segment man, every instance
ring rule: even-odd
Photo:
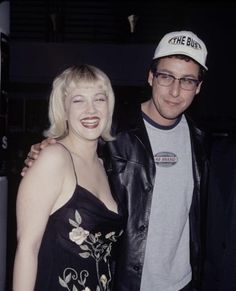
[[[102,148],[102,153],[110,182],[120,200],[126,203],[128,212],[127,230],[120,248],[121,252],[117,264],[116,278],[114,290],[119,291],[167,291],[190,290],[198,289],[200,285],[202,246],[202,222],[204,218],[205,188],[206,184],[208,163],[203,144],[204,136],[183,113],[191,104],[196,94],[200,92],[204,73],[207,69],[206,64],[207,50],[204,43],[193,33],[189,31],[177,31],[166,34],[161,40],[155,51],[148,78],[148,82],[152,89],[152,97],[141,105],[123,106],[121,111],[117,110],[117,115],[114,119],[116,140],[106,143]]]
[[[207,233],[206,256],[204,272],[203,289],[205,291],[236,291],[236,166],[236,139],[235,135],[230,135],[227,137],[222,137],[214,140],[211,153],[211,167],[209,179],[209,187],[207,219]]]
[[[105,161],[109,161],[107,168],[111,183],[117,189],[122,186],[118,193],[127,192],[126,200],[129,215],[126,233],[121,249],[122,255],[118,263],[115,290],[134,290],[177,291],[187,287],[191,281],[195,287],[199,286],[201,254],[201,210],[200,205],[204,204],[204,187],[206,183],[207,161],[201,141],[203,136],[200,131],[193,126],[183,113],[190,105],[195,97],[200,91],[204,72],[207,68],[205,63],[207,52],[205,45],[194,33],[186,31],[171,32],[163,37],[156,49],[147,80],[152,88],[152,98],[144,103],[137,110],[133,104],[126,110],[122,108],[123,115],[119,118],[116,130],[116,140],[105,145]]]

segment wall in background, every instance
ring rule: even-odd
[[[68,0],[52,1],[37,0],[32,2],[27,0],[12,0],[11,5],[11,39],[10,46],[11,52],[10,75],[11,84],[10,101],[21,96],[27,92],[27,98],[32,99],[38,98],[41,87],[50,86],[52,80],[57,73],[73,63],[84,62],[96,65],[102,69],[109,75],[114,86],[121,88],[126,88],[130,99],[137,100],[137,95],[130,94],[141,94],[145,90],[148,67],[156,45],[163,34],[172,30],[189,29],[198,34],[205,42],[209,50],[208,63],[209,70],[201,92],[191,107],[190,114],[204,127],[212,131],[230,131],[235,130],[236,116],[235,109],[236,97],[233,89],[236,61],[234,57],[236,42],[234,29],[236,25],[236,3],[224,1],[206,2],[202,4],[196,1],[140,1],[98,1],[84,0],[72,1]],[[137,20],[133,33],[128,19],[129,15]],[[31,90],[30,84],[34,84],[35,91]],[[117,97],[120,101],[122,97],[118,94]],[[140,88],[140,93],[135,89]],[[132,93],[131,87],[135,87]],[[48,98],[44,94],[42,98]],[[17,91],[19,87],[23,89]]]

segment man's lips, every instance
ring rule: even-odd
[[[181,103],[177,102],[174,102],[169,100],[165,100],[166,103],[171,106],[177,106]]]

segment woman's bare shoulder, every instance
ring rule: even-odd
[[[27,177],[28,172],[40,172],[44,171],[45,173],[50,172],[61,172],[70,161],[70,157],[68,152],[66,150],[61,144],[57,143],[49,145],[48,146],[41,150],[41,151],[37,159],[34,163],[28,170],[26,175]]]
[[[46,148],[42,149],[40,154],[39,157],[41,157],[41,155],[44,159],[47,158],[51,160],[60,162],[65,161],[63,160],[69,156],[69,152],[66,150],[64,146],[63,147],[60,143],[56,143],[54,144],[48,145]]]

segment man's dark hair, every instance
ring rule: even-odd
[[[198,77],[199,81],[202,81],[204,77],[206,71],[204,67],[203,67],[197,62],[193,59],[192,58],[185,55],[178,54],[176,55],[165,56],[163,57],[154,59],[151,64],[150,67],[150,71],[153,73],[155,73],[159,62],[162,58],[167,58],[165,57],[172,58],[176,58],[181,60],[185,60],[187,62],[192,61],[198,65],[200,66]]]

